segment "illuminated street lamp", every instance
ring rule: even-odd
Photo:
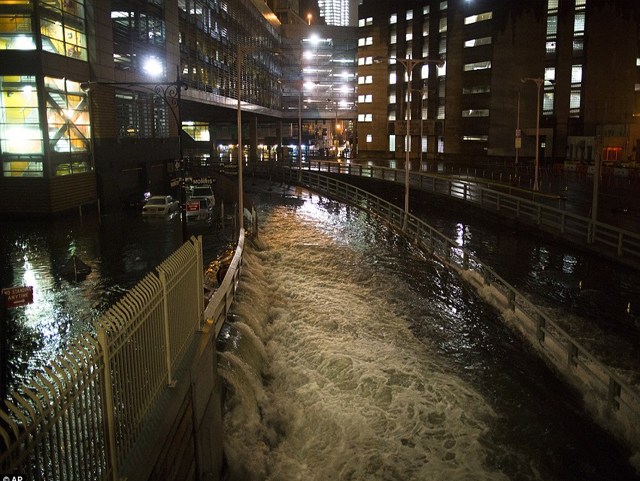
[[[406,173],[405,180],[405,216],[403,224],[403,230],[407,227],[409,208],[409,185],[411,138],[410,130],[411,114],[411,95],[412,73],[414,68],[420,64],[429,63],[434,63],[439,67],[444,66],[444,61],[440,59],[422,58],[415,59],[411,58],[376,58],[376,62],[383,60],[395,60],[403,66],[407,74],[408,79],[407,100],[406,138],[406,154],[405,169]]]
[[[308,25],[311,25],[311,21],[313,17],[311,13],[308,13],[307,15]]]
[[[183,159],[182,129],[181,110],[182,103],[181,92],[183,88],[186,90],[187,86],[180,78],[179,66],[176,66],[176,81],[172,82],[124,82],[92,81],[81,83],[81,89],[88,92],[94,86],[99,85],[133,87],[138,87],[151,92],[165,103],[168,107],[177,125],[178,133],[179,163],[182,163]],[[184,185],[182,185],[180,202],[181,210],[182,236],[183,242],[187,242],[186,195]],[[144,63],[143,70],[153,77],[161,74],[163,70],[162,65],[157,59],[153,58]]]

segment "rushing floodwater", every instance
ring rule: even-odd
[[[353,208],[302,192],[302,200],[284,199],[275,192],[261,197],[260,238],[248,247],[244,274],[232,322],[226,326],[227,342],[221,355],[221,373],[230,387],[224,420],[227,457],[232,480],[546,480],[638,480],[628,461],[631,455],[588,419],[579,395],[561,383],[538,357],[504,327],[498,315],[444,267],[421,253],[378,221]]]

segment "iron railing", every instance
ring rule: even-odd
[[[599,254],[640,269],[640,235],[587,217],[570,212],[562,208],[563,200],[559,197],[532,191],[513,186],[503,186],[487,181],[410,171],[409,184],[411,188],[451,197],[536,227],[592,250]],[[319,160],[303,163],[303,170],[349,175],[393,182],[404,185],[406,175],[404,170],[378,166]],[[278,167],[297,169],[297,164],[282,163],[272,165],[259,163],[251,167],[261,171],[275,172]]]
[[[6,411],[0,410],[0,473],[17,473],[27,480],[117,480],[119,468],[130,454],[162,392],[173,383],[173,377],[187,347],[203,325],[204,298],[202,244],[201,238],[192,238],[157,268],[157,273],[150,273],[95,323],[97,336],[85,333],[77,339],[47,367],[22,388],[21,393],[12,392],[11,401],[5,401]],[[226,305],[235,292],[244,236],[242,232],[230,274],[223,284],[230,292],[216,292],[215,302],[224,296]]]
[[[551,318],[487,265],[470,252],[422,220],[410,214],[405,221],[404,209],[355,186],[318,173],[305,171],[302,176],[302,182],[312,190],[351,204],[383,219],[410,238],[419,242],[423,248],[460,274],[461,278],[471,284],[481,296],[502,310],[505,320],[522,335],[574,385],[584,393],[588,404],[598,421],[605,421],[610,429],[612,421],[618,435],[636,448],[640,448],[640,395],[633,387],[601,362]],[[283,180],[295,183],[298,177],[297,172],[291,169],[280,169],[280,175]]]

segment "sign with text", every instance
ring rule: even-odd
[[[2,289],[2,294],[6,300],[6,308],[14,308],[33,303],[33,286],[25,286],[23,287],[18,287],[8,288]]]

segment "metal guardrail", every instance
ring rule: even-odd
[[[162,392],[173,383],[173,376],[180,363],[187,346],[206,322],[222,323],[233,299],[240,273],[244,236],[241,231],[232,264],[224,281],[204,312],[202,238],[192,238],[157,268],[157,274],[150,273],[95,323],[98,337],[85,333],[74,340],[65,353],[60,355],[22,389],[22,394],[12,393],[12,401],[5,401],[7,411],[0,410],[0,472],[21,474],[27,480],[117,480],[119,467],[130,454]]]
[[[403,209],[352,185],[314,172],[303,172],[302,182],[311,189],[354,205],[383,219],[409,237],[420,242],[424,249],[458,272],[462,278],[474,286],[481,296],[498,306],[505,313],[504,318],[521,333],[579,389],[586,394],[585,399],[599,422],[607,416],[607,422],[614,420],[617,434],[636,448],[640,448],[640,394],[602,363],[547,315],[481,260],[425,222],[410,214],[403,231],[405,214]],[[296,171],[289,169],[280,169],[281,179],[296,183],[298,175]]]
[[[441,195],[445,195],[473,204],[482,208],[536,227],[559,236],[595,251],[600,254],[636,268],[640,268],[640,235],[570,212],[560,208],[562,200],[557,196],[552,196],[510,186],[504,187],[507,192],[496,190],[497,185],[480,179],[476,180],[410,171],[409,187]],[[401,169],[319,160],[303,163],[303,170],[349,175],[393,182],[404,185],[406,173]],[[254,168],[275,170],[274,166],[257,164]],[[278,166],[297,170],[297,164],[282,164]]]

